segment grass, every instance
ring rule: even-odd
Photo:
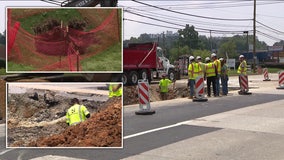
[[[122,59],[121,42],[110,47],[106,50],[100,53],[89,58],[87,58],[81,61],[82,70],[87,71],[121,71]]]
[[[77,10],[73,9],[56,9],[54,10],[55,11],[45,12],[31,16],[27,18],[23,18],[18,20],[21,22],[21,27],[25,29],[27,31],[32,34],[34,34],[32,27],[41,23],[49,19],[55,19],[59,21],[59,22],[62,20],[64,24],[67,24],[70,20],[75,19],[82,19],[81,15]]]
[[[0,68],[0,75],[6,75],[6,69],[4,68]]]
[[[8,70],[11,71],[30,71],[35,70],[35,68],[31,66],[27,65],[19,64],[11,62],[8,62]]]

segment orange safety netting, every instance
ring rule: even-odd
[[[120,20],[118,14],[119,13],[118,9],[106,9],[102,10],[86,9],[78,9],[78,10],[82,17],[88,18],[89,23],[90,23],[96,27],[87,32],[78,30],[62,25],[54,26],[50,29],[42,33],[36,34],[31,34],[21,27],[21,23],[18,21],[17,16],[13,15],[13,9],[8,9],[8,62],[10,61],[15,63],[33,66],[38,71],[81,71],[80,61],[86,58],[88,58],[106,49],[112,45],[120,42]]]

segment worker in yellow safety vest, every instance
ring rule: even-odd
[[[194,98],[194,97],[195,81],[197,77],[202,75],[202,70],[199,64],[196,62],[194,57],[192,56],[189,57],[190,63],[188,67],[188,74],[189,76],[188,85],[190,88],[190,97],[189,97],[190,99]]]
[[[207,57],[205,59],[206,64],[205,67],[205,75],[207,82],[207,96],[210,97],[211,97],[211,85],[212,83],[213,92],[215,98],[217,96],[216,91],[216,81],[217,69],[214,63],[210,61],[210,59],[211,58]]]
[[[220,94],[220,81],[221,67],[221,63],[219,59],[218,59],[216,54],[214,53],[212,53],[211,56],[211,58],[215,65],[217,69],[216,80],[215,78],[216,86],[216,96],[219,96]]]
[[[176,83],[174,82],[176,81],[172,82],[170,79],[166,78],[166,74],[164,74],[163,73],[162,78],[159,82],[159,89],[162,101],[163,100],[167,100],[168,94],[168,86],[172,83]],[[173,87],[174,89],[174,84]]]
[[[240,79],[241,74],[242,75],[247,76],[247,64],[243,55],[240,55],[239,58],[240,64],[238,68],[237,72],[239,75],[239,82],[241,90],[240,91],[240,92],[244,92],[246,91],[241,88]]]
[[[109,98],[114,97],[121,97],[123,92],[122,88],[122,84],[110,84],[109,87]]]
[[[84,121],[88,118],[90,118],[90,114],[86,107],[84,105],[80,105],[79,102],[80,101],[76,98],[73,98],[71,101],[72,105],[68,110],[66,114],[66,122],[69,126],[78,124],[79,123]]]
[[[201,69],[201,75],[204,76],[205,72],[205,63],[202,62],[202,58],[199,56],[196,57],[196,58],[199,65],[200,65]]]

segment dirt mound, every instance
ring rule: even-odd
[[[6,119],[6,103],[5,105],[6,100],[5,98],[6,96],[6,92],[5,94],[6,90],[6,82],[4,80],[0,79],[0,120],[5,119]]]
[[[7,120],[8,146],[13,147],[26,147],[30,142],[34,141],[40,137],[44,137],[55,134],[58,134],[62,132],[68,127],[65,121],[65,117],[67,109],[71,106],[70,101],[74,96],[78,98],[81,102],[81,104],[85,105],[91,113],[97,112],[103,108],[106,101],[105,97],[99,97],[102,95],[82,95],[70,93],[54,92],[45,90],[35,89],[27,89],[19,88],[11,89],[9,87],[8,101],[8,118]],[[19,93],[12,93],[12,89],[13,91]]]
[[[136,86],[124,86],[123,91],[123,97],[124,105],[137,104],[139,103],[138,91],[138,87]],[[177,98],[184,97],[188,96],[188,91],[186,87],[184,86],[179,86],[174,89],[173,89],[172,86],[169,87],[168,100]],[[159,87],[158,84],[151,84],[150,87],[150,101],[152,102],[156,101],[160,101],[161,99],[159,91]]]
[[[122,147],[122,107],[121,98],[113,98],[108,100],[99,112],[91,115],[91,118],[87,119],[86,121],[74,126],[69,127],[60,134],[53,135],[49,137],[44,138],[40,138],[37,140],[29,144],[30,147]]]

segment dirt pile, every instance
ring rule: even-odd
[[[6,102],[5,96],[6,98],[6,82],[4,80],[0,79],[0,123],[1,121],[1,120],[6,119],[6,106],[5,102]]]
[[[83,122],[77,125],[69,127],[61,133],[44,138],[40,138],[37,140],[29,144],[30,147],[122,147],[122,107],[121,98],[114,97],[108,100],[104,105],[101,110],[97,113],[92,114],[90,118]]]
[[[124,86],[123,91],[123,99],[124,105],[137,104],[139,103],[138,91],[138,87],[136,86]],[[178,98],[184,97],[188,96],[188,91],[186,87],[184,86],[176,86],[174,90],[172,86],[170,86],[169,89],[168,96],[168,100]],[[161,99],[159,91],[159,87],[158,84],[150,84],[150,101],[152,102],[156,101],[160,101]]]
[[[99,97],[97,96],[85,95],[85,96],[70,94],[61,94],[56,92],[54,93],[49,91],[43,90],[21,90],[21,88],[18,88],[18,92],[25,92],[16,94],[8,93],[8,110],[7,129],[8,137],[7,141],[9,147],[25,147],[31,142],[39,138],[40,137],[44,137],[55,134],[58,134],[62,132],[68,127],[65,121],[65,117],[67,109],[71,106],[70,102],[73,96],[78,97],[81,103],[86,106],[92,114],[105,107],[103,105],[107,101],[99,101],[93,100]]]

